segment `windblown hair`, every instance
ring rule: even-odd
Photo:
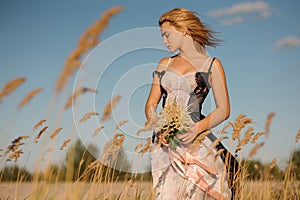
[[[160,27],[163,23],[168,22],[172,25],[178,30],[180,31],[184,29],[184,27],[187,31],[187,35],[188,34],[197,42],[202,46],[210,46],[215,47],[219,45],[221,41],[215,37],[216,32],[211,30],[207,25],[200,21],[199,17],[197,17],[197,13],[191,11],[184,8],[175,8],[165,13],[160,17],[159,21],[159,25]]]

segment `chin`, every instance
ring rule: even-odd
[[[176,49],[168,48],[171,53],[172,53],[176,52]]]
[[[170,52],[173,53],[177,51],[178,50],[180,49],[173,46],[168,46],[170,47],[167,47]]]

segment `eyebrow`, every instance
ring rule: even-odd
[[[167,31],[162,31],[161,37],[162,35],[162,37],[166,34],[168,34]]]

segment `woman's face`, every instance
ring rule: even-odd
[[[163,42],[169,50],[170,52],[174,52],[181,48],[182,42],[183,42],[184,34],[176,29],[175,27],[168,22],[166,22],[162,24],[160,28],[161,28],[161,33],[163,38]]]

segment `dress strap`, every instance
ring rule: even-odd
[[[167,69],[169,64],[171,60],[171,57],[169,57],[167,64],[164,69],[164,70],[160,71],[154,70],[156,71],[153,71],[152,76],[153,78],[156,74],[161,80],[161,78],[165,73],[166,69]]]
[[[172,58],[170,56],[167,63],[167,64],[164,70],[166,70],[168,67],[170,63]]]
[[[216,58],[214,57],[211,62],[210,64],[210,68],[209,66],[208,72],[210,72],[214,61]]]
[[[200,70],[201,72],[203,70],[207,63],[210,58],[209,56],[205,61]]]

